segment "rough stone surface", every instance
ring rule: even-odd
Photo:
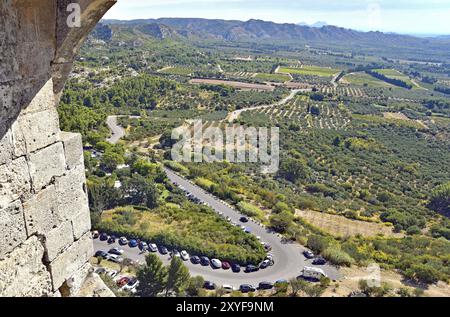
[[[22,131],[18,132],[21,133],[20,137],[25,143],[27,151],[34,152],[47,146],[55,143],[60,140],[59,133],[59,119],[58,114],[55,108],[47,110],[36,112],[24,114],[21,114],[18,119],[18,128]]]
[[[56,189],[54,185],[52,185],[33,196],[23,204],[28,237],[34,234],[39,234],[41,235],[52,230],[62,223],[64,219],[59,212],[56,196]]]
[[[46,252],[46,260],[48,263],[52,261],[74,242],[72,231],[72,226],[71,222],[65,222],[45,234],[45,240],[44,245]]]
[[[2,165],[12,160],[14,151],[13,145],[12,134],[10,130],[0,139],[0,165]]]
[[[92,239],[90,233],[87,233],[68,248],[65,252],[61,254],[49,265],[52,278],[52,284],[55,291],[61,287],[65,281],[74,275],[89,259],[94,254]]]
[[[51,296],[52,291],[50,275],[43,264],[42,259],[44,255],[44,249],[39,240],[35,237],[31,237],[19,247],[7,256],[5,260],[0,261],[0,292],[1,296]]]
[[[0,239],[1,243],[0,254],[0,260],[4,258],[5,255],[10,252],[16,247],[25,241],[27,237],[23,215],[23,210],[20,201],[16,201],[8,207],[0,210]]]
[[[84,208],[77,214],[76,214],[72,220],[72,227],[74,239],[76,240],[78,239],[90,230],[91,226],[90,215],[89,210],[88,208]]]
[[[24,157],[22,157],[11,162],[0,166],[0,209],[7,207],[10,203],[24,196],[28,196],[30,192],[30,179],[27,162]]]
[[[63,146],[61,142],[55,144],[31,154],[30,155],[29,167],[33,185],[34,190],[39,190],[48,185],[52,182],[55,178],[63,175],[65,171],[65,160]]]
[[[69,171],[62,177],[56,178],[55,183],[57,198],[60,214],[65,219],[72,219],[81,212],[89,212],[87,192],[85,191],[86,185],[84,166],[80,166],[75,169]],[[66,206],[70,206],[72,208],[63,208]]]
[[[63,143],[64,147],[66,162],[68,169],[73,169],[79,166],[84,166],[84,158],[83,151],[82,138],[80,134],[64,132],[61,132],[61,139]]]
[[[86,280],[90,286],[104,283],[92,277],[85,265],[93,254],[93,247],[89,231],[91,225],[85,183],[83,155],[80,135],[61,133],[56,106],[76,54],[86,36],[102,16],[117,1],[113,0],[1,0],[0,5],[0,242],[0,296],[73,296],[81,291]],[[79,3],[81,8],[81,27],[71,28],[66,23],[68,15],[67,7],[68,3]],[[67,280],[77,286],[67,293],[65,287],[61,287]],[[103,287],[85,288],[84,296],[92,296],[94,291]]]

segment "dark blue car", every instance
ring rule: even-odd
[[[241,268],[239,264],[233,264],[232,267],[232,271],[236,273],[239,273],[241,270]]]
[[[200,258],[200,262],[202,266],[208,266],[210,265],[210,261],[208,257],[204,256],[203,256]]]
[[[129,247],[134,248],[138,246],[138,242],[134,239],[132,239],[131,241],[130,239],[129,246]]]

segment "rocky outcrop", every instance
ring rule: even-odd
[[[1,0],[0,5],[0,239],[2,244],[0,251],[0,296],[95,296],[112,294],[93,273],[88,261],[94,252],[90,232],[90,221],[85,181],[83,155],[80,135],[60,132],[56,106],[77,51],[90,31],[109,8],[114,4],[116,0]],[[80,26],[69,25],[67,21],[72,11],[68,11],[68,4],[78,4],[80,11]],[[82,290],[86,282],[90,291]]]

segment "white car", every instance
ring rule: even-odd
[[[222,288],[226,293],[230,293],[234,291],[234,287],[230,285],[223,285]]]
[[[220,260],[216,259],[212,259],[211,261],[211,265],[214,267],[212,268],[219,269],[222,267],[222,262]]]
[[[151,252],[157,252],[158,250],[158,248],[156,244],[149,244],[148,246],[148,250]]]
[[[120,263],[123,262],[123,258],[117,255],[113,254],[109,254],[107,259],[112,262],[116,263]]]
[[[119,273],[115,270],[109,270],[108,272],[107,270],[107,274],[106,272],[107,276],[108,276],[112,278],[115,278],[118,274]]]
[[[182,260],[187,261],[189,260],[189,255],[187,251],[183,250],[182,250],[180,254],[180,255],[182,259]]]
[[[128,241],[126,237],[121,237],[119,240],[119,244],[122,245],[127,245],[128,243]]]

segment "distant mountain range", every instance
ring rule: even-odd
[[[299,43],[303,44],[316,43],[334,43],[338,45],[344,45],[350,48],[371,47],[384,48],[402,48],[414,54],[418,50],[424,51],[437,50],[450,50],[450,39],[445,37],[437,39],[421,38],[412,36],[378,32],[362,32],[328,25],[324,22],[318,22],[310,26],[295,24],[281,24],[254,19],[247,21],[209,19],[191,18],[161,18],[159,19],[149,19],[125,21],[117,20],[105,20],[101,22],[113,31],[111,33],[125,31],[128,36],[131,32],[138,36],[148,36],[159,39],[167,39],[210,40],[236,42],[246,42]],[[100,33],[109,36],[109,32],[104,29]],[[97,29],[105,27],[100,25]]]

